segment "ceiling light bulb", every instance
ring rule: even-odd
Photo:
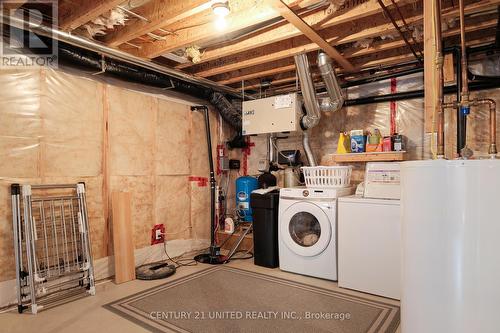
[[[218,1],[212,4],[212,9],[215,15],[219,17],[223,17],[227,16],[230,12],[229,6],[227,1]]]
[[[221,16],[217,18],[215,22],[216,29],[220,31],[225,29],[227,27],[227,23],[224,17],[222,16]]]

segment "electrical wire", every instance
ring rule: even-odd
[[[253,258],[254,256],[253,252],[251,252],[253,249],[253,245],[250,249],[246,250],[239,250],[234,252],[225,262],[226,263],[230,261],[231,260],[245,260]],[[244,254],[240,257],[233,257],[238,253],[243,253],[244,251]]]
[[[292,160],[290,156],[287,156],[282,153],[277,146],[276,142],[274,141],[272,141],[272,144],[274,148],[278,151],[278,154],[285,158],[289,162],[288,166],[293,166],[292,164]]]
[[[167,250],[167,244],[166,240],[164,240],[163,245],[164,252],[168,259],[176,265],[176,268],[182,267],[195,266],[198,264],[194,259],[183,258],[186,254],[180,255],[182,256],[172,258],[168,253]],[[197,251],[197,253],[201,253],[206,251],[209,248],[204,248],[204,249]]]

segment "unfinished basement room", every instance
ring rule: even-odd
[[[500,99],[500,0],[0,0],[0,333],[234,333],[500,333],[500,158],[497,145]]]

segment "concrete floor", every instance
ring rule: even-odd
[[[127,333],[150,332],[143,328],[104,309],[103,305],[126,296],[166,282],[168,280],[146,281],[135,280],[124,284],[116,285],[111,281],[100,283],[97,287],[97,294],[93,297],[86,297],[58,307],[42,310],[38,315],[24,314],[19,314],[15,311],[0,314],[0,331],[4,333],[19,332],[28,333],[32,332],[41,333],[47,333],[70,332],[75,333],[86,332]],[[253,265],[253,260],[237,260],[228,264],[230,266],[253,271],[317,286],[331,290],[340,289],[335,282],[283,272],[278,269],[269,269]],[[174,277],[178,278],[203,269],[207,266],[200,264],[196,266],[179,268]],[[369,297],[398,305],[397,301],[370,295]],[[358,295],[362,293],[342,289],[342,291]]]

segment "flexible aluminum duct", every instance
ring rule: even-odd
[[[102,75],[109,75],[126,81],[133,82],[156,87],[171,89],[178,92],[198,98],[210,101],[225,121],[237,131],[241,131],[242,122],[241,111],[226,98],[223,94],[202,86],[181,80],[170,76],[117,60],[105,58],[104,61],[106,72]],[[96,71],[102,69],[103,60],[97,53],[82,49],[59,41],[58,50],[60,63],[74,67],[89,69]]]
[[[236,89],[222,85],[210,80],[188,74],[181,71],[158,64],[146,59],[135,56],[123,51],[109,47],[101,43],[71,34],[54,28],[39,24],[33,20],[25,20],[22,18],[14,16],[9,16],[9,14],[4,12],[0,12],[0,18],[4,23],[22,30],[28,30],[39,35],[44,36],[64,42],[80,48],[96,52],[107,57],[159,73],[167,75],[171,77],[218,91],[229,94],[235,97],[240,97],[240,92]]]
[[[304,150],[310,166],[317,166],[317,164],[313,153],[309,143],[309,133],[306,129],[304,132],[303,130],[303,144]]]
[[[309,143],[309,135],[308,130],[316,126],[319,122],[321,118],[321,110],[326,111],[337,111],[342,107],[344,100],[333,68],[331,59],[324,53],[318,54],[318,65],[330,99],[321,99],[321,107],[317,99],[306,53],[294,56],[298,76],[300,81],[302,94],[306,111],[306,115],[302,118],[301,123],[304,130],[303,143],[305,153],[309,163],[312,166],[317,166],[316,161]]]
[[[319,106],[317,100],[308,60],[306,54],[302,54],[294,56],[298,77],[300,82],[302,94],[304,100],[304,104],[306,109],[306,115],[301,119],[302,126],[306,129],[312,128],[318,124],[321,117]]]
[[[344,102],[344,98],[333,67],[331,58],[325,53],[322,52],[318,54],[318,67],[321,75],[326,87],[327,93],[328,91],[329,98],[322,98],[320,105],[320,110],[326,112],[334,112],[340,110]]]
[[[301,86],[302,94],[306,111],[306,115],[301,118],[301,125],[304,130],[303,145],[306,156],[310,166],[317,166],[316,161],[309,144],[309,137],[307,130],[316,126],[319,122],[321,115],[316,95],[307,57],[306,53],[294,56],[298,76]]]

